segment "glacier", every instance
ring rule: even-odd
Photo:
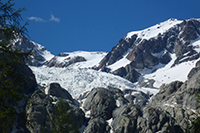
[[[159,90],[155,88],[156,89],[141,87],[119,76],[114,75],[109,73],[96,71],[96,70],[81,68],[61,68],[51,67],[51,68],[44,66],[40,67],[36,67],[30,66],[30,67],[35,75],[37,80],[38,84],[45,86],[51,83],[58,83],[65,89],[76,99],[78,98],[81,93],[87,92],[96,87],[107,87],[109,86],[121,89],[121,90],[128,89],[132,89],[137,91],[141,91],[145,93],[156,94]]]

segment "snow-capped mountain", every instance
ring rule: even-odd
[[[127,79],[132,82],[136,82],[142,79],[152,79],[156,81],[154,87],[159,87],[157,83],[160,85],[163,83],[168,83],[175,80],[179,80],[183,81],[187,79],[187,75],[190,70],[195,66],[195,62],[199,59],[200,33],[200,23],[199,19],[193,19],[181,21],[174,19],[170,19],[168,20],[143,30],[139,31],[134,31],[129,33],[122,39],[118,43],[107,55],[103,58],[98,67],[99,70],[109,72],[118,75]],[[175,70],[181,70],[184,69],[181,73],[181,75]],[[176,71],[176,74],[172,75]]]
[[[31,51],[32,53],[30,61],[28,63],[29,65],[34,66],[41,66],[52,59],[55,56],[50,52],[43,46],[39,44],[29,40],[29,39],[23,36],[24,37],[20,38],[15,41],[15,45],[16,47],[21,49],[22,50],[24,51],[22,52],[29,52]]]
[[[27,121],[26,126],[31,133],[38,132],[49,132],[51,127],[47,119],[52,115],[53,107],[57,105],[59,98],[63,98],[69,108],[68,111],[72,117],[79,126],[81,132],[87,133],[96,132],[126,132],[124,133],[135,132],[141,133],[148,132],[174,132],[178,133],[189,132],[192,118],[193,120],[197,115],[195,110],[199,110],[199,103],[197,102],[195,94],[199,91],[200,86],[199,82],[200,74],[200,19],[193,19],[181,21],[173,19],[168,20],[143,30],[127,33],[110,52],[92,52],[78,51],[69,53],[65,52],[57,55],[53,55],[42,46],[25,38],[20,39],[16,41],[16,45],[21,47],[25,52],[33,50],[32,58],[29,62],[29,66],[35,75],[37,82],[40,86],[30,97],[26,107],[26,113]]]
[[[181,21],[176,19],[171,19],[140,31],[135,31],[127,33],[109,53],[103,52],[91,52],[79,51],[68,53],[61,53],[57,55],[53,55],[42,46],[29,40],[25,37],[15,42],[25,51],[33,50],[32,58],[29,63],[35,74],[39,83],[49,83],[53,80],[58,82],[77,97],[77,93],[72,91],[70,89],[73,77],[69,78],[67,82],[64,83],[63,77],[66,77],[66,72],[69,75],[74,75],[78,76],[78,73],[83,75],[79,77],[86,77],[89,75],[105,84],[104,86],[110,84],[99,79],[106,79],[100,71],[111,73],[122,77],[142,87],[142,86],[154,88],[159,88],[162,84],[166,84],[176,80],[183,81],[187,80],[187,76],[189,72],[195,65],[199,58],[200,46],[200,23],[199,19],[193,19]],[[75,79],[77,84],[83,82],[89,84],[93,83],[84,79],[86,78],[78,78],[80,79]],[[107,76],[111,83],[111,75]],[[33,66],[43,66],[38,69]],[[49,80],[45,80],[45,75]],[[113,84],[117,83],[118,78]],[[124,85],[128,88],[132,88],[129,86]],[[86,70],[89,68],[95,70]],[[84,84],[82,88],[87,87]],[[41,72],[40,69],[44,69]],[[93,71],[98,69],[99,71]],[[115,75],[114,79],[117,79]],[[125,80],[124,84],[127,84]],[[51,69],[47,67],[52,67]],[[120,84],[124,83],[119,82]]]
[[[18,47],[24,51],[25,52],[29,52],[31,51],[32,53],[30,61],[29,60],[28,65],[32,66],[36,66],[36,67],[45,65],[46,66],[51,67],[55,66],[56,67],[72,67],[69,65],[73,64],[73,68],[89,68],[96,67],[98,66],[100,61],[104,58],[107,53],[105,52],[94,52],[78,51],[67,53],[68,52],[57,54],[59,55],[54,55],[43,46],[30,40],[23,36],[22,38],[15,40],[15,45],[18,49]]]

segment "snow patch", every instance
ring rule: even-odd
[[[179,64],[178,64],[173,67],[171,67],[173,64],[176,58],[176,56],[175,54],[171,54],[172,59],[167,65],[161,64],[160,63],[159,66],[156,66],[155,67],[156,72],[150,72],[146,71],[147,72],[143,73],[144,71],[139,71],[145,76],[143,77],[149,79],[153,79],[155,80],[154,87],[158,88],[163,84],[168,84],[174,81],[178,80],[183,82],[187,80],[187,76],[190,71],[195,65],[197,61],[198,60],[192,61],[183,62]],[[159,67],[160,65],[164,65],[161,67]],[[160,68],[158,69],[156,71],[156,68]]]

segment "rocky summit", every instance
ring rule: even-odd
[[[182,21],[175,19],[170,19],[143,30],[130,32],[125,35],[108,53],[104,52],[91,52],[79,51],[68,53],[67,52],[56,55],[51,54],[46,48],[24,37],[18,39],[14,42],[16,47],[20,47],[25,52],[33,51],[30,60],[20,68],[26,71],[19,70],[22,74],[26,75],[28,84],[24,88],[23,92],[30,98],[23,104],[24,108],[25,123],[17,119],[12,131],[20,133],[26,132],[31,133],[49,133],[53,128],[51,120],[62,99],[63,103],[67,108],[66,112],[72,120],[70,125],[74,125],[81,133],[186,133],[190,132],[191,123],[197,116],[199,109],[199,103],[196,96],[200,89],[199,79],[200,77],[200,62],[199,57],[200,53],[200,19],[191,19]]]

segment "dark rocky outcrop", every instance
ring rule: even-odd
[[[17,87],[18,86],[19,88],[15,88],[13,89],[8,87],[3,87],[5,89],[12,89],[9,91],[4,90],[6,91],[5,95],[9,97],[4,97],[2,102],[1,105],[1,112],[3,115],[7,114],[7,118],[5,118],[10,120],[10,121],[8,125],[6,126],[6,130],[0,132],[10,132],[14,129],[12,128],[18,128],[19,133],[22,130],[26,132],[28,132],[28,131],[25,126],[24,121],[25,113],[24,109],[26,105],[26,96],[28,96],[30,95],[36,90],[37,86],[35,76],[29,67],[23,63],[18,63],[20,64],[16,64],[13,69],[16,73],[12,74],[14,75],[10,75],[4,71],[4,73],[6,78],[11,79],[8,77],[12,76],[16,78],[19,78],[19,80],[12,79],[12,81],[8,80],[9,85],[10,83],[12,84],[11,87],[14,85]],[[8,111],[8,113],[2,113],[2,111]],[[3,91],[1,88],[1,93],[4,95]],[[1,120],[5,119],[3,118],[5,117],[1,117]],[[2,83],[5,84],[3,83],[5,82],[1,82],[1,87],[2,87]],[[22,97],[19,96],[19,94],[22,94]],[[2,70],[2,68],[0,68],[0,73]],[[11,110],[14,110],[10,112],[9,112],[11,108]],[[10,96],[8,95],[11,93],[12,93]],[[3,54],[2,52],[1,55]],[[3,79],[2,77],[1,80]]]
[[[137,125],[137,118],[140,116],[142,116],[142,113],[139,107],[135,106],[136,105],[128,104],[130,105],[125,105],[120,107],[115,110],[114,110],[113,114],[113,118],[112,127],[113,131],[117,133],[121,133],[123,132],[125,133],[132,132],[134,133],[136,131]]]
[[[48,52],[46,48],[42,46],[40,47],[37,46],[37,44],[31,41],[27,38],[24,36],[23,36],[19,39],[18,39],[14,46],[17,48],[18,48],[24,52],[27,53],[27,52],[31,52],[32,56],[30,56],[30,60],[28,62],[29,65],[32,66],[41,66],[45,63],[46,59],[44,57],[42,53],[44,52]]]
[[[87,98],[84,103],[83,108],[87,111],[91,110],[91,117],[100,117],[106,120],[110,119],[112,116],[112,112],[116,106],[114,96],[110,91],[104,88],[94,88],[89,94],[87,97]]]
[[[112,72],[112,74],[117,75],[123,77],[125,77],[127,74],[127,72],[125,68],[123,67],[120,68]]]
[[[54,67],[52,66],[59,67],[67,67],[71,65],[72,64],[79,62],[85,61],[87,60],[83,57],[79,56],[77,56],[73,58],[68,57],[67,59],[67,57],[62,61],[64,62],[61,62],[57,61],[57,57],[61,56],[62,57],[68,56],[65,54],[59,54],[59,55],[54,57],[48,62],[45,64],[49,67]]]
[[[138,118],[137,125],[137,132],[141,133],[146,132],[154,133],[157,132],[175,133],[179,133],[182,132],[182,131],[179,126],[174,125],[175,121],[170,114],[166,111],[160,108],[154,107],[148,107],[143,110],[143,116]]]
[[[58,98],[69,99],[67,100],[73,101],[73,99],[71,95],[70,96],[69,92],[64,89],[59,85],[61,84],[56,83],[53,83],[49,84],[46,88],[46,94],[57,97]]]
[[[151,100],[147,106],[150,107],[154,106],[162,108],[163,110],[168,112],[175,120],[174,125],[178,125],[176,126],[179,127],[180,131],[185,132],[186,132],[189,130],[190,124],[190,120],[191,120],[195,117],[195,113],[194,110],[197,110],[199,106],[199,104],[196,100],[196,96],[195,94],[198,90],[199,92],[199,88],[195,88],[195,84],[197,84],[199,83],[191,84],[191,82],[194,83],[193,79],[192,78],[187,81],[188,82],[183,83],[178,81],[174,82],[171,83],[162,88]]]
[[[137,35],[134,35],[129,41],[128,43],[126,40],[122,39],[119,40],[118,44],[114,47],[112,49],[102,60],[99,65],[99,68],[102,68],[106,66],[105,64],[110,65],[114,63],[118,60],[122,58],[123,57],[122,55],[126,53],[126,51],[127,53],[129,48],[130,48],[137,37]]]
[[[90,121],[89,121],[87,126],[84,131],[84,133],[110,133],[110,127],[109,127],[107,122],[102,118],[100,117],[95,118],[90,119]]]
[[[135,82],[137,81],[141,74],[134,69],[131,65],[130,63],[129,66],[128,64],[125,68],[123,67],[122,67],[112,72],[112,74],[121,76],[122,77],[134,83]]]
[[[59,84],[53,83],[46,88],[46,89],[49,94],[45,94],[45,88],[38,89],[35,93],[32,94],[27,103],[26,108],[26,114],[27,118],[26,126],[28,130],[32,133],[49,132],[50,132],[51,128],[51,123],[49,122],[49,118],[51,118],[54,110],[54,107],[59,103],[58,100],[60,98],[64,99],[64,104],[68,105],[67,106],[67,112],[68,114],[73,120],[72,124],[75,124],[79,129],[85,122],[85,115],[83,111],[76,105],[75,105],[74,101],[69,93],[65,90],[61,88]],[[55,90],[55,89],[58,89],[58,95]]]
[[[27,103],[26,108],[26,113],[27,119],[26,126],[31,133],[49,132],[50,132],[50,121],[49,123],[48,118],[50,118],[50,116],[49,114],[53,112],[53,103],[52,105],[53,100],[50,97],[40,90],[37,90],[30,98]]]
[[[126,79],[134,83],[135,82],[137,81],[141,74],[139,73],[134,69],[133,69],[129,72],[128,70],[128,74],[125,76],[125,80]]]
[[[19,64],[18,68],[17,69],[19,70],[17,70],[22,76],[25,81],[25,83],[22,89],[22,92],[20,92],[27,95],[31,94],[36,90],[37,84],[35,77],[35,76],[32,71],[27,65],[23,64]]]

